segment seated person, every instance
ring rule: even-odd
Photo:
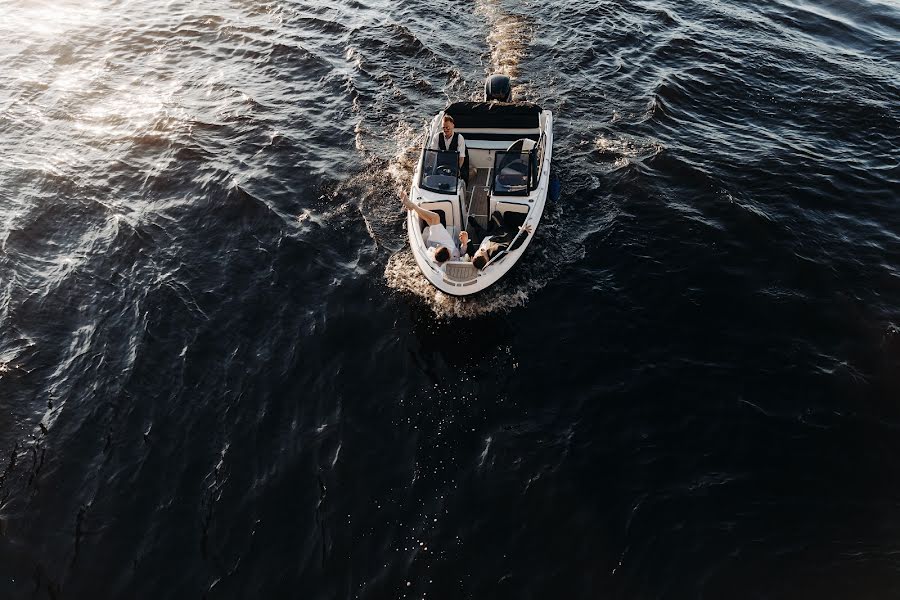
[[[430,145],[430,149],[444,151],[458,152],[458,160],[459,176],[468,184],[469,177],[468,168],[468,159],[464,137],[458,133],[454,133],[455,123],[453,117],[445,115],[442,122],[442,131],[435,134],[432,139]]]
[[[500,211],[494,211],[486,233],[493,234],[483,238],[478,248],[472,255],[472,264],[479,270],[483,269],[490,260],[502,251],[512,251],[520,247],[531,233],[532,229],[531,225],[525,225],[524,227],[512,228],[505,225]],[[483,228],[470,216],[469,223],[479,234]],[[516,237],[521,230],[526,231],[522,236]],[[494,231],[501,232],[493,235]]]
[[[458,242],[454,241],[453,234],[440,221],[440,216],[436,213],[421,207],[410,200],[405,193],[401,197],[401,201],[404,207],[415,212],[427,225],[422,234],[431,258],[440,265],[449,260],[459,260],[462,254],[470,254],[474,249],[466,231],[459,231],[458,236]],[[449,228],[455,232],[455,227]]]

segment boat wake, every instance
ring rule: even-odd
[[[526,259],[513,276],[474,297],[458,297],[447,294],[435,288],[421,273],[406,242],[405,211],[400,207],[399,196],[410,188],[412,175],[423,143],[422,123],[401,122],[391,125],[392,139],[378,142],[376,137],[368,136],[362,124],[355,130],[357,150],[366,158],[364,170],[338,185],[335,193],[357,206],[366,224],[366,229],[376,245],[391,252],[384,269],[385,282],[389,288],[423,303],[439,318],[473,318],[499,312],[507,312],[526,303],[533,292],[542,288],[555,277],[558,261],[550,260],[551,256],[578,256],[579,248],[561,248],[576,243],[558,233],[559,209],[548,205],[535,241],[528,250]],[[485,18],[489,26],[487,39],[490,62],[485,73],[500,73],[514,79],[519,73],[519,64],[525,56],[533,34],[532,20],[526,16],[506,13],[497,0],[477,0],[476,11]],[[385,155],[384,141],[393,144],[394,154],[387,162],[381,157]],[[522,87],[517,85],[513,90],[521,95]],[[355,107],[355,112],[362,113],[361,107]]]
[[[524,305],[531,291],[544,286],[533,281],[524,285],[499,284],[472,297],[459,297],[446,294],[432,286],[422,274],[413,257],[410,249],[406,247],[391,256],[385,269],[386,282],[390,288],[409,295],[423,302],[440,319],[459,318],[474,318],[489,314],[507,312],[514,308]]]
[[[533,36],[533,22],[528,16],[506,13],[502,8],[497,0],[478,0],[476,4],[476,13],[485,17],[490,25],[490,29],[487,39],[490,55],[490,65],[485,74],[500,73],[515,80],[519,74],[519,64],[526,55],[528,47]]]

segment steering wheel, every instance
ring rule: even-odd
[[[448,165],[438,165],[435,169],[435,174],[439,175],[451,177],[455,176],[456,174],[453,168]]]

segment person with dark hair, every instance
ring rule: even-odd
[[[478,248],[472,255],[472,265],[479,270],[484,269],[489,261],[502,251],[512,251],[518,249],[531,233],[532,229],[531,225],[515,228],[508,227],[504,222],[502,215],[499,211],[494,211],[487,232],[501,231],[498,235],[489,235],[483,238]],[[477,232],[481,232],[481,226],[470,216],[469,223]],[[519,235],[520,231],[524,231],[523,235]]]
[[[415,212],[425,222],[427,226],[422,233],[423,240],[429,249],[429,255],[440,265],[449,260],[459,260],[462,254],[468,253],[473,245],[469,239],[467,231],[460,231],[458,235],[458,242],[454,241],[454,237],[448,229],[441,223],[439,214],[414,204],[405,193],[401,195],[401,201],[404,207]]]
[[[450,151],[454,151],[458,153],[458,164],[460,176],[468,185],[468,160],[465,141],[464,137],[460,134],[454,132],[455,126],[455,122],[452,116],[448,115],[444,115],[442,122],[442,131],[435,134],[432,138],[430,146],[431,150]]]

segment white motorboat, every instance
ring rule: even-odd
[[[439,290],[454,296],[470,295],[490,287],[506,275],[520,259],[536,233],[548,197],[553,143],[552,113],[532,103],[503,101],[509,98],[509,79],[495,74],[486,81],[486,100],[482,102],[455,102],[439,112],[427,127],[422,154],[414,173],[409,198],[421,207],[435,213],[454,238],[459,231],[466,230],[476,246],[490,228],[491,216],[499,212],[504,228],[516,237],[507,249],[495,254],[481,270],[464,257],[438,264],[429,252],[422,234],[426,224],[415,211],[409,210],[407,225],[412,252],[422,273]],[[461,175],[456,152],[429,149],[433,135],[441,130],[444,115],[453,116],[455,131],[463,136],[468,158],[468,186]]]

